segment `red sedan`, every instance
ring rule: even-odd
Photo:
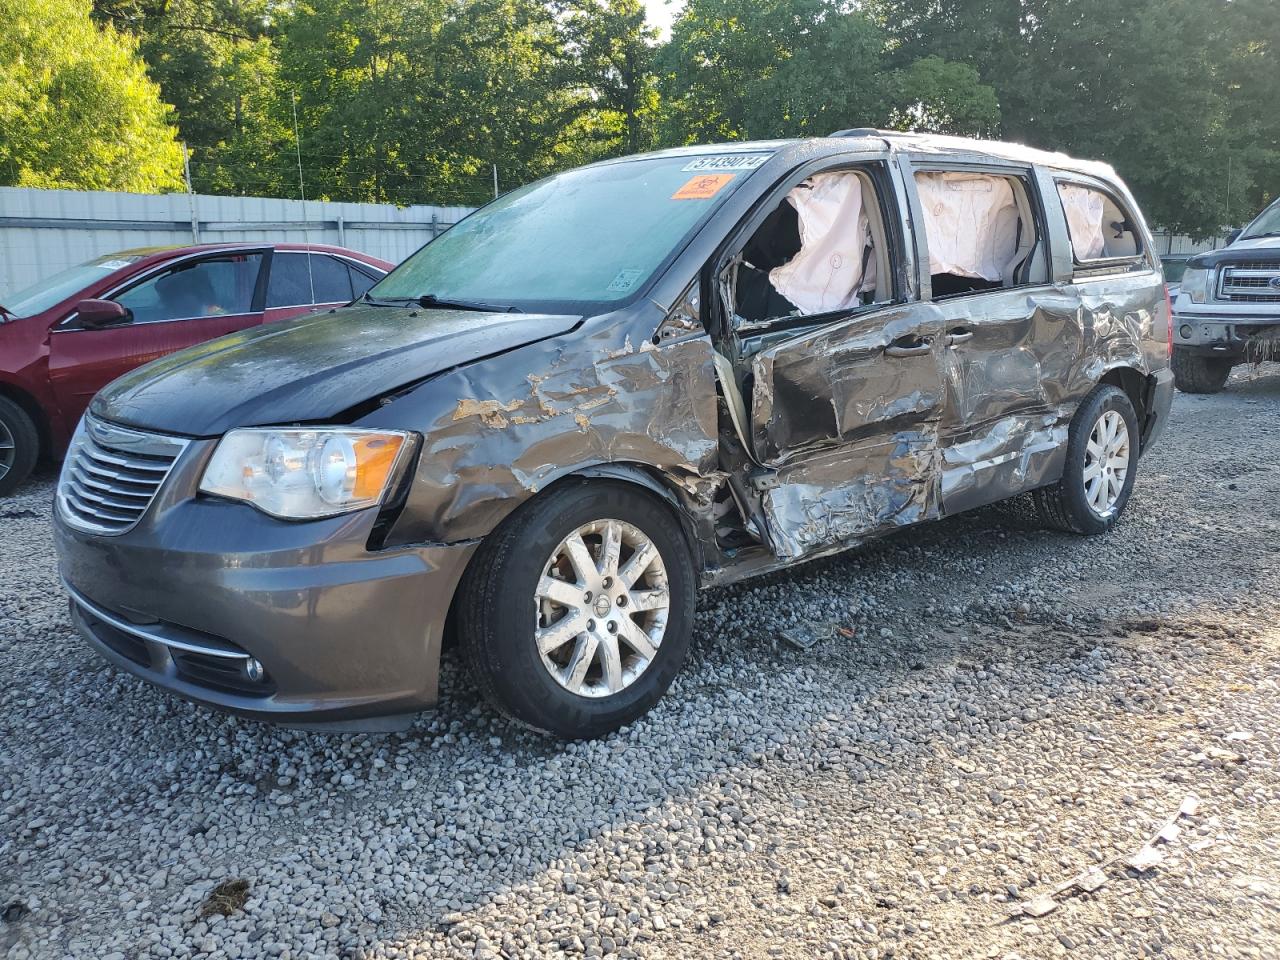
[[[85,407],[100,388],[135,367],[172,352],[250,327],[350,302],[359,297],[393,267],[390,263],[339,247],[290,244],[219,244],[169,248],[138,249],[101,257],[52,276],[12,296],[0,308],[0,497],[24,481],[41,455],[60,457]]]

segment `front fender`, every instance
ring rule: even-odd
[[[402,511],[388,534],[387,543],[452,542],[482,538],[522,503],[560,479],[601,465],[627,463],[651,469],[679,486],[692,498],[710,500],[718,463],[718,416],[711,342],[703,333],[655,344],[634,322],[587,326],[574,336],[537,343],[437,377],[372,413],[363,423],[421,431],[425,441]]]

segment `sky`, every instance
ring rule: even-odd
[[[670,26],[675,12],[681,5],[681,0],[644,0],[647,11],[648,20],[659,29],[661,36],[665,39],[669,34]]]

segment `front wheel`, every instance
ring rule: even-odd
[[[1136,477],[1139,453],[1139,435],[1135,410],[1127,395],[1115,386],[1103,385],[1095,389],[1079,407],[1069,429],[1064,473],[1060,482],[1036,491],[1034,497],[1040,519],[1051,527],[1084,535],[1095,535],[1107,532],[1115,525],[1128,503]]]
[[[1180,391],[1192,394],[1210,394],[1220,392],[1228,380],[1233,364],[1232,360],[1189,352],[1175,347],[1171,362],[1175,384]]]
[[[39,453],[39,436],[36,426],[25,410],[7,398],[0,396],[0,496],[6,496],[18,487],[31,473],[37,461]]]
[[[622,483],[598,482],[563,485],[521,508],[484,542],[463,584],[459,621],[464,656],[483,695],[502,712],[534,728],[572,740],[600,737],[642,716],[662,697],[684,662],[689,646],[695,602],[695,577],[689,550],[677,519],[659,499]]]

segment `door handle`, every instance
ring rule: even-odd
[[[932,350],[932,338],[909,335],[898,339],[885,348],[884,352],[886,356],[896,358],[907,358],[928,355]]]
[[[973,331],[962,327],[958,327],[948,331],[947,346],[954,346],[971,340],[974,336]]]

